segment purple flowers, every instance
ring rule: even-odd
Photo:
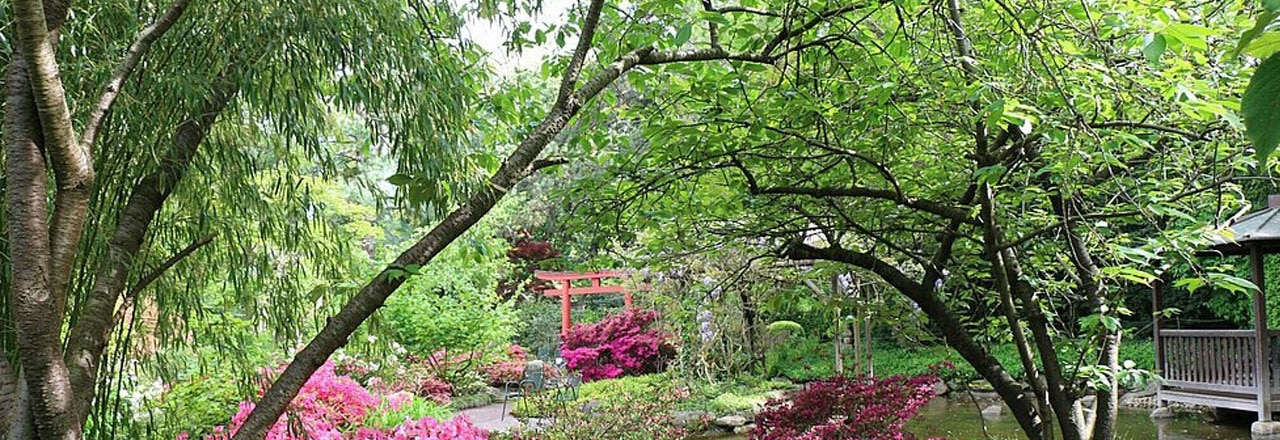
[[[665,362],[674,351],[669,334],[649,327],[659,316],[653,311],[635,309],[607,317],[599,323],[572,327],[562,338],[561,356],[565,359],[569,368],[580,371],[585,381],[620,377],[626,374],[640,374],[660,371],[665,366]]]

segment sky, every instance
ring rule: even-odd
[[[501,75],[507,75],[519,70],[535,69],[539,66],[544,56],[558,48],[553,40],[538,47],[526,48],[521,54],[508,54],[503,44],[509,36],[508,30],[504,29],[501,23],[480,19],[474,19],[463,28],[463,34],[490,53],[490,63],[494,70]],[[578,3],[574,0],[542,0],[543,4],[542,11],[535,16],[518,17],[522,20],[533,20],[534,29],[540,28],[542,23],[551,23],[566,19],[567,11]],[[576,43],[567,39],[566,48]]]

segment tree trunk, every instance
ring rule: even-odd
[[[12,273],[11,303],[22,374],[28,392],[30,409],[41,438],[79,439],[81,430],[73,413],[67,367],[61,358],[60,337],[62,309],[56,307],[63,303],[55,298],[49,287],[51,268],[49,232],[47,218],[47,175],[40,143],[43,138],[24,57],[20,52],[13,52],[6,78],[5,144],[6,210]],[[16,420],[10,425],[23,424],[23,420]]]
[[[1049,192],[1049,197],[1055,212],[1062,220],[1064,233],[1079,283],[1080,293],[1089,300],[1096,313],[1104,313],[1107,301],[1098,278],[1099,270],[1082,238],[1075,232],[1072,214],[1075,209],[1073,201],[1062,194],[1060,189],[1050,188],[1046,179],[1043,184]],[[1115,374],[1119,367],[1119,348],[1122,329],[1112,331],[1104,329],[1099,354],[1098,364],[1106,367],[1109,373],[1106,373],[1107,389],[1097,389],[1091,434],[1085,433],[1095,440],[1111,440],[1116,434],[1116,421],[1118,414],[1118,383]]]

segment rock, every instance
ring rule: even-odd
[[[939,381],[933,385],[933,391],[935,396],[943,396],[949,393],[950,389],[945,381]]]
[[[1256,421],[1251,426],[1251,440],[1280,440],[1280,422],[1270,421]]]
[[[740,415],[728,415],[730,416],[725,416],[715,419],[713,423],[717,426],[724,428],[735,428],[743,426],[747,423],[747,419]]]
[[[1175,417],[1174,411],[1169,407],[1161,407],[1154,410],[1150,413],[1150,419],[1170,419]]]
[[[1001,418],[1004,408],[1002,404],[994,404],[984,408],[981,412],[982,417],[989,420]]]
[[[672,412],[672,423],[681,427],[688,427],[700,424],[715,417],[711,412],[695,410],[685,411],[681,410]]]
[[[968,383],[968,389],[977,392],[994,392],[994,388],[987,382],[983,380],[976,380]]]
[[[745,435],[755,428],[755,423],[749,423],[748,424],[734,428],[733,433],[740,435]]]

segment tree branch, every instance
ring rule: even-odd
[[[752,191],[757,194],[779,194],[802,195],[817,197],[839,197],[870,198],[891,201],[901,206],[937,215],[950,220],[959,220],[966,224],[976,225],[980,222],[971,216],[969,210],[945,205],[940,203],[907,197],[890,190],[877,189],[853,186],[844,188],[817,188],[780,186],[782,187],[763,187]]]
[[[1087,124],[1092,128],[1142,128],[1179,135],[1194,140],[1204,141],[1209,140],[1208,135],[1174,127],[1137,121],[1118,120],[1116,121],[1096,122]]]
[[[189,0],[175,0],[163,14],[139,33],[135,41],[129,48],[110,78],[91,112],[87,123],[82,132],[81,144],[84,149],[92,151],[99,130],[107,115],[121,91],[123,86],[154,42],[167,32],[178,20],[189,4]]]
[[[214,240],[217,234],[210,234],[195,241],[171,256],[155,268],[142,276],[129,288],[125,292],[122,297],[122,303],[115,316],[115,321],[119,322],[135,300],[138,294],[179,262]]]

